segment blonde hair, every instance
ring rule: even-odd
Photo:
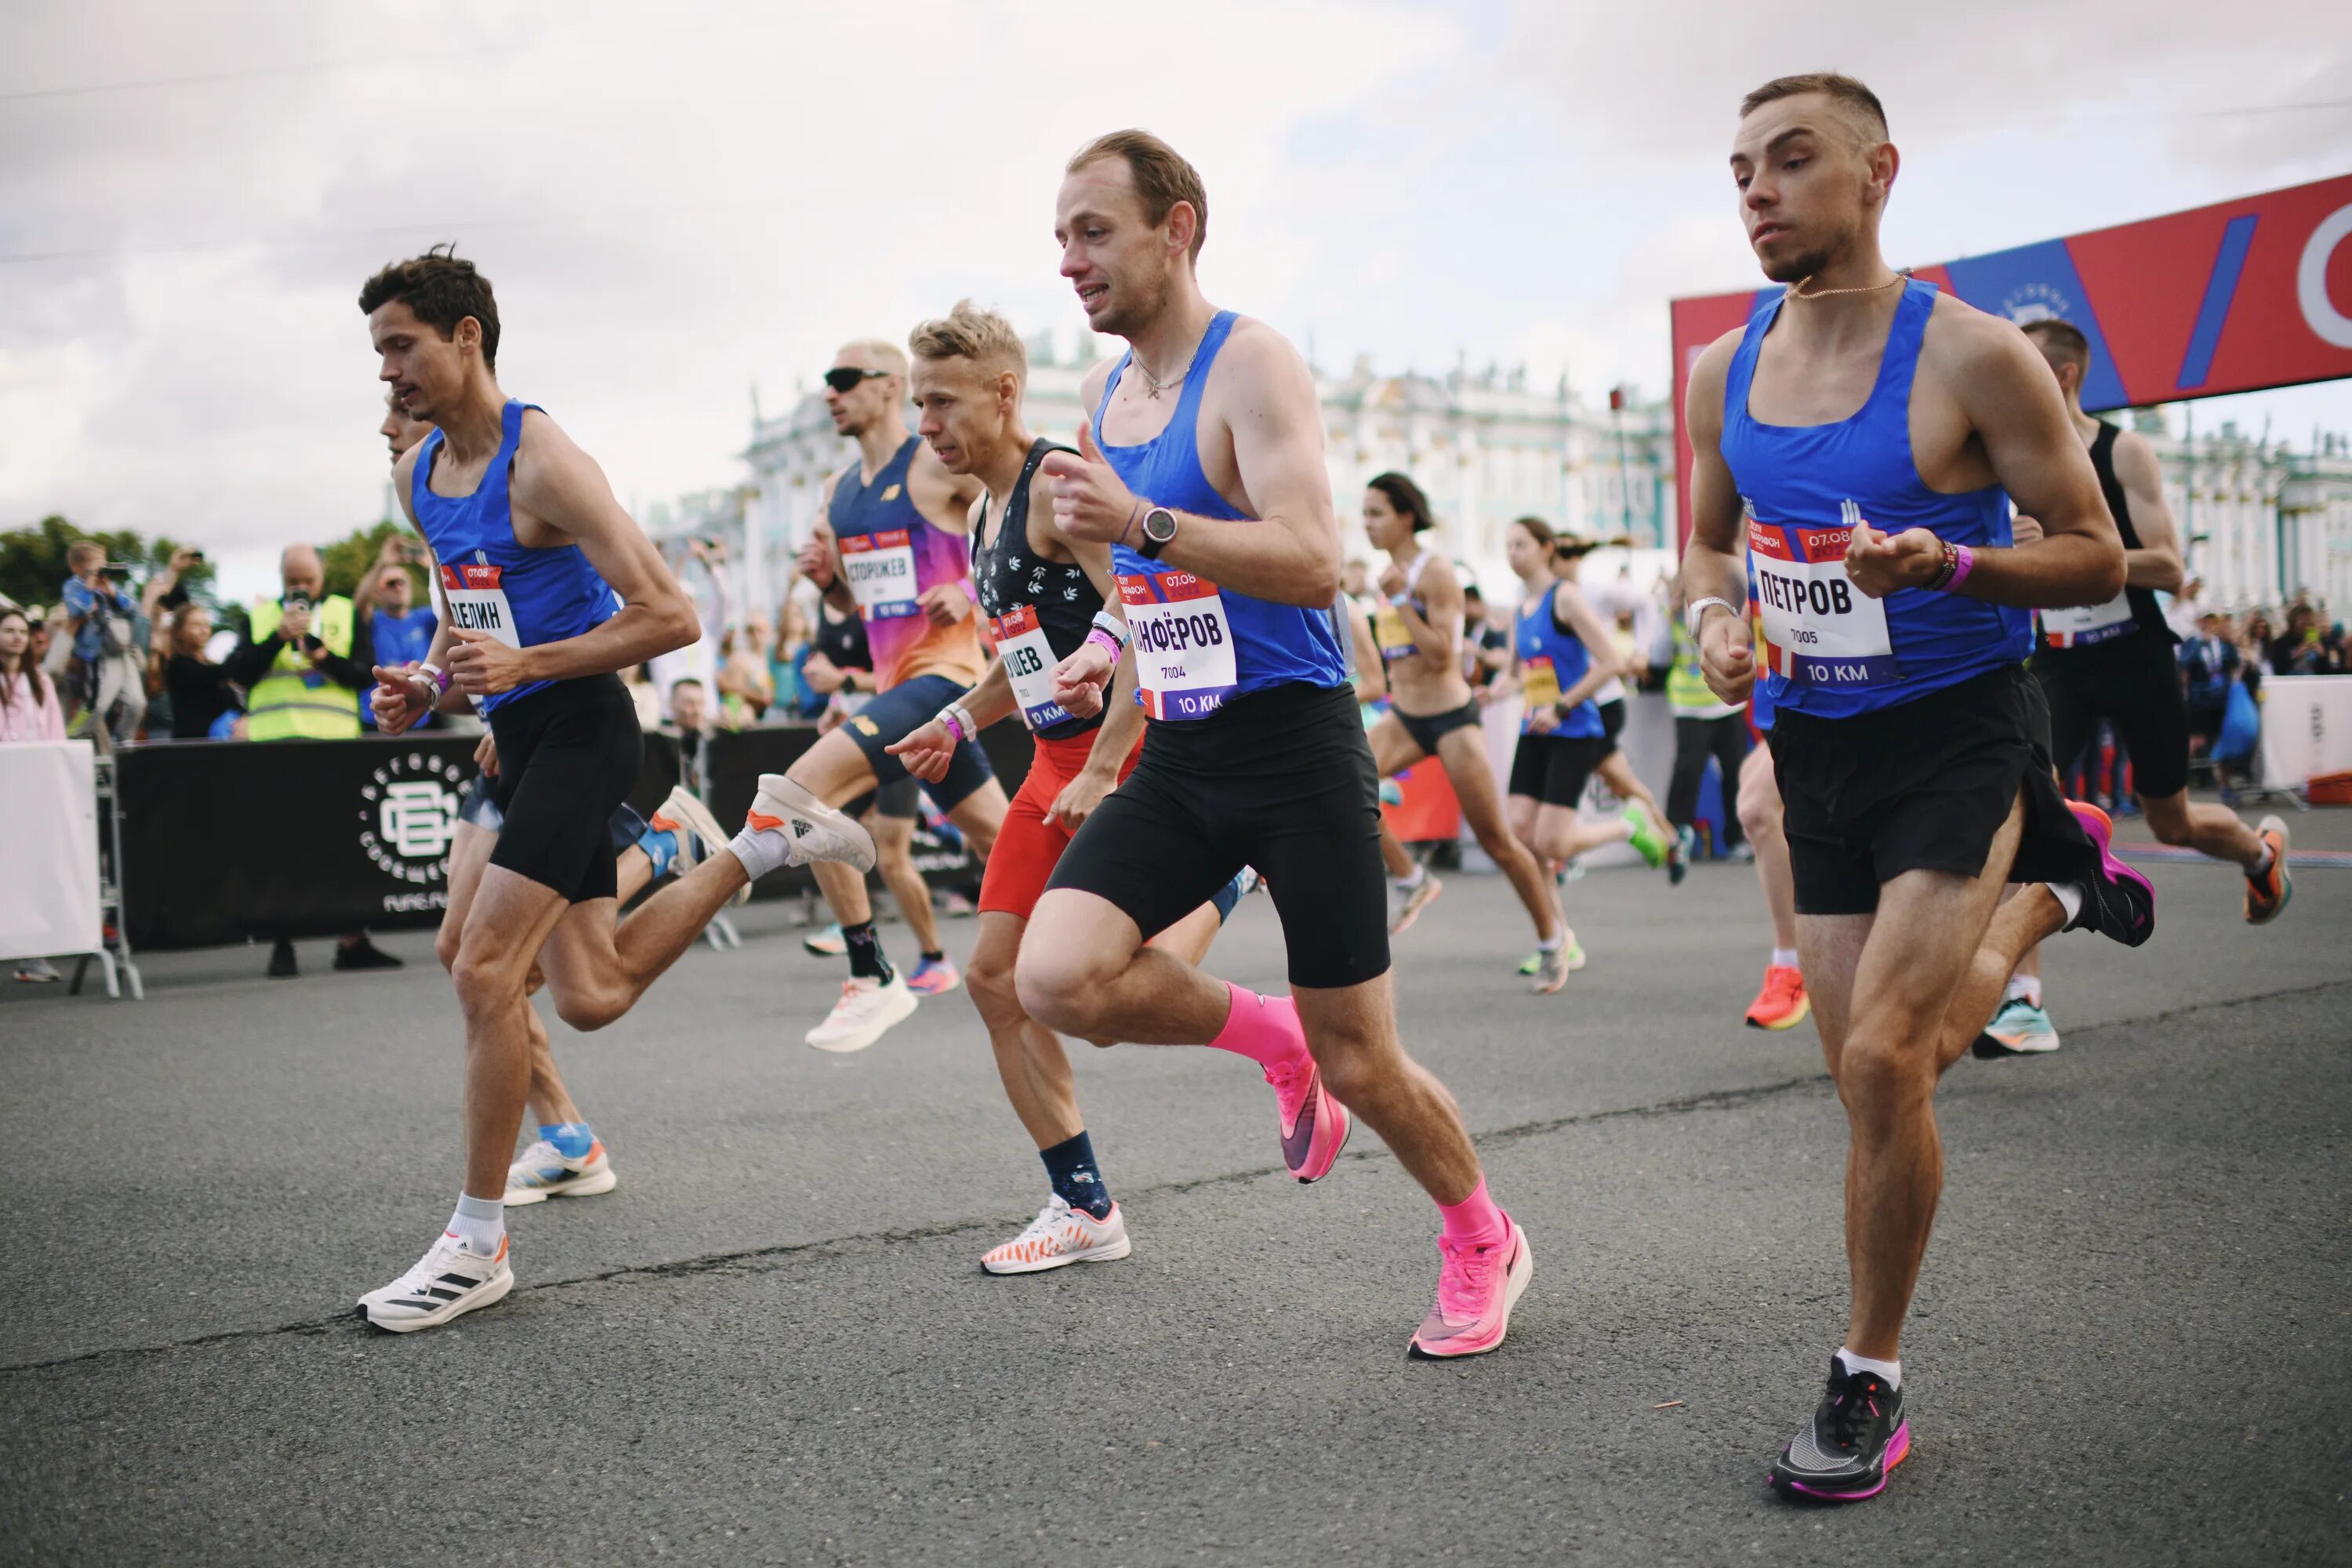
[[[920,322],[909,335],[908,347],[916,357],[929,362],[955,357],[968,358],[991,374],[1010,372],[1025,382],[1027,365],[1025,345],[1009,320],[997,311],[981,309],[968,299],[959,301],[947,317]]]
[[[903,379],[908,368],[906,353],[894,343],[878,338],[854,341],[844,345],[841,353],[858,353],[876,362],[874,367],[888,374],[899,375]]]

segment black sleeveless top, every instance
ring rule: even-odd
[[[2127,551],[2143,547],[2131,520],[2127,500],[2114,467],[2114,450],[2118,434],[2118,427],[2103,420],[2089,451],[2101,489]],[[2142,631],[2154,633],[2168,647],[2174,638],[2151,589],[2127,585],[2125,593],[2136,624]]]
[[[1033,612],[1056,660],[1070,657],[1085,640],[1104,601],[1080,564],[1045,560],[1030,549],[1026,522],[1032,479],[1046,452],[1071,448],[1041,438],[1034,443],[1010,496],[997,510],[996,539],[985,543],[989,496],[971,536],[972,585],[981,609],[993,620],[1025,606]],[[1087,732],[1102,723],[1100,713],[1087,719],[1071,718],[1036,730],[1040,736],[1056,740]],[[1018,526],[1008,523],[1017,515]]]

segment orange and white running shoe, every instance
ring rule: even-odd
[[[2242,918],[2251,924],[2266,924],[2284,910],[2292,897],[2292,882],[2288,868],[2289,828],[2284,818],[2273,814],[2262,818],[2255,832],[2272,852],[2272,865],[2261,876],[2247,873]]]
[[[982,1267],[989,1273],[1001,1275],[1039,1272],[1083,1262],[1112,1260],[1128,1257],[1132,1249],[1120,1208],[1115,1202],[1107,1216],[1099,1220],[1070,1205],[1057,1194],[1019,1236],[984,1254]]]
[[[674,787],[663,803],[646,819],[653,829],[675,833],[678,848],[672,868],[681,878],[695,868],[704,858],[725,849],[730,839],[708,807],[682,784]],[[734,894],[733,902],[740,905],[749,900],[752,887],[749,881]]]
[[[1810,1003],[1801,969],[1794,965],[1768,965],[1761,990],[1745,1015],[1747,1026],[1774,1031],[1790,1029],[1809,1016]]]
[[[1532,1277],[1532,1255],[1523,1230],[1505,1215],[1508,1230],[1504,1241],[1481,1247],[1460,1244],[1442,1236],[1439,1244],[1443,1261],[1436,1302],[1409,1342],[1409,1354],[1419,1359],[1444,1359],[1484,1353],[1498,1347],[1506,1336],[1510,1312]]]
[[[551,1198],[595,1195],[614,1191],[618,1182],[601,1139],[593,1139],[586,1154],[576,1159],[563,1155],[548,1139],[541,1138],[529,1146],[509,1167],[503,1201],[508,1207],[537,1204]]]
[[[819,860],[847,864],[861,874],[872,871],[877,855],[868,830],[784,774],[760,774],[758,791],[746,820],[747,832],[756,837],[776,836],[773,864],[798,866]]]
[[[439,1325],[467,1312],[488,1306],[507,1297],[513,1286],[509,1238],[501,1237],[496,1257],[483,1257],[467,1250],[454,1233],[444,1232],[414,1268],[394,1281],[358,1299],[358,1313],[374,1327],[393,1332],[407,1332]]]

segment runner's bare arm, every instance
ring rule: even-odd
[[[919,441],[908,469],[908,496],[927,521],[944,531],[965,535],[971,525],[972,509],[980,500],[984,488],[975,476],[957,476],[946,468],[926,442]]]
[[[1342,609],[1354,653],[1355,688],[1360,702],[1371,702],[1388,695],[1389,689],[1383,663],[1367,617],[1360,611],[1352,599],[1342,599]]]
[[[2163,492],[2160,464],[2153,447],[2143,436],[2119,431],[2113,448],[2113,461],[2140,547],[2126,551],[2126,584],[2131,586],[2178,594],[2184,581],[2185,568],[2177,526]]]
[[[1565,710],[1574,709],[1621,673],[1607,622],[1595,611],[1575,585],[1562,580],[1553,590],[1553,609],[1557,619],[1570,626],[1588,651],[1587,671],[1559,696],[1559,706]]]
[[[1097,689],[1102,692],[1104,721],[1097,732],[1085,767],[1115,782],[1146,722],[1144,710],[1133,700],[1136,679],[1132,647],[1121,651],[1109,680]],[[1108,544],[1074,538],[1055,527],[1050,509],[1038,509],[1033,500],[1030,515],[1042,518],[1055,541],[1069,550],[1108,607],[1120,605]]]
[[[856,602],[842,570],[837,541],[829,522],[830,502],[844,469],[827,477],[821,489],[818,510],[810,536],[798,553],[796,566],[803,576],[818,584],[824,600],[844,615],[857,615]]]
[[[1691,480],[1692,531],[1685,549],[1682,582],[1687,604],[1713,596],[1733,608],[1706,608],[1697,632],[1702,676],[1719,700],[1735,703],[1747,701],[1755,678],[1752,645],[1743,608],[1748,599],[1741,506],[1736,482],[1719,450],[1727,368],[1745,329],[1727,332],[1704,350],[1694,366],[1686,390],[1685,417],[1694,453]]]
[[[421,681],[407,678],[404,670],[392,670],[380,665],[373,670],[379,684],[368,695],[381,733],[400,734],[434,707],[457,696],[461,705],[456,710],[464,711],[462,697],[454,684],[447,698],[436,688],[429,695]],[[437,558],[426,541],[425,567],[436,610],[436,629],[424,661],[445,670],[449,668],[450,651],[455,643],[452,620],[442,598]],[[394,465],[394,489],[404,514],[415,527],[411,484],[414,468],[422,446],[413,447]]]
[[[452,652],[451,674],[477,696],[499,692],[537,680],[575,679],[618,671],[694,642],[701,632],[697,610],[648,538],[614,498],[601,468],[543,414],[527,410],[514,464],[510,492],[513,507],[578,544],[591,565],[622,600],[622,608],[605,622],[576,637],[516,649],[482,633],[456,631],[462,647]]]
[[[1433,575],[1423,575],[1424,596],[1431,613],[1427,619],[1414,609],[1410,596],[1399,604],[1400,615],[1420,654],[1435,662],[1447,665],[1458,659],[1464,618],[1464,602],[1459,582],[1450,562],[1441,561]]]
[[[2125,568],[2120,535],[2107,511],[2085,447],[2072,425],[2062,394],[2041,354],[2012,323],[1971,310],[1939,317],[1944,380],[1984,451],[1994,481],[2042,526],[2043,541],[2032,548],[1972,548],[1970,574],[1954,591],[1994,604],[2050,608],[2102,603],[2122,590]],[[1878,598],[1899,588],[1926,586],[1942,572],[1943,545],[1930,530],[1915,528],[1889,536],[1864,523],[1853,530],[1845,556],[1848,574],[1862,591]]]
[[[1246,321],[1234,330],[1218,361],[1206,403],[1230,427],[1239,483],[1255,517],[1228,521],[1180,512],[1177,534],[1159,559],[1220,585],[1274,603],[1321,610],[1331,604],[1340,585],[1341,551],[1324,456],[1323,428],[1311,374],[1294,347],[1270,330]],[[1088,425],[1080,426],[1080,454],[1048,453],[1042,469],[1053,480],[1057,523],[1066,533],[1110,542],[1139,543],[1139,521],[1153,498],[1137,497],[1100,457]],[[1086,406],[1096,405],[1108,368],[1089,374]]]

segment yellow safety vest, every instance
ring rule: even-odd
[[[1703,710],[1720,705],[1719,701],[1706,685],[1699,668],[1698,650],[1684,625],[1677,623],[1673,627],[1675,657],[1666,682],[1667,692],[1672,707],[1681,710]]]
[[[309,658],[292,646],[280,648],[267,674],[249,688],[247,710],[247,734],[251,740],[357,738],[362,732],[359,706],[362,694],[337,684],[311,666]],[[354,613],[352,602],[342,595],[329,595],[312,607],[312,631],[334,655],[349,658],[352,645]],[[281,621],[281,606],[276,600],[257,600],[251,614],[251,637],[257,645],[274,633]]]

